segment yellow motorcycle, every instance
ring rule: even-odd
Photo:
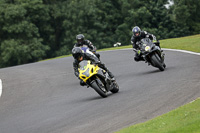
[[[78,70],[79,72],[79,78],[83,80],[86,84],[94,89],[100,96],[104,98],[107,97],[108,92],[111,91],[113,93],[117,93],[119,91],[119,87],[117,83],[112,81],[107,72],[101,68],[97,65],[96,64],[92,64],[91,61],[87,60],[80,61]]]

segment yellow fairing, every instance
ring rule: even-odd
[[[97,65],[91,64],[91,61],[87,61],[85,60],[81,62],[80,61],[78,70],[79,72],[79,78],[83,80],[85,83],[92,75],[93,77],[93,75],[98,73],[99,67]]]

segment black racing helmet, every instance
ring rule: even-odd
[[[83,53],[81,49],[82,48],[76,47],[72,49],[72,54],[75,60],[76,58],[78,60],[82,55],[83,57]]]
[[[78,44],[82,44],[85,38],[83,34],[78,34],[76,37],[77,42]]]
[[[132,30],[133,34],[135,37],[139,37],[141,33],[141,29],[137,26],[135,26]]]

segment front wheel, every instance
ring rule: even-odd
[[[91,87],[102,97],[104,98],[107,97],[107,89],[106,91],[104,84],[100,81],[102,80],[97,79],[93,80],[93,82],[91,83]]]
[[[159,71],[164,71],[164,69],[165,69],[163,65],[162,60],[158,55],[156,52],[155,54],[151,56],[151,60],[155,67],[157,67],[161,70]]]

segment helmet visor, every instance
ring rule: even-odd
[[[139,36],[139,34],[141,33],[137,32],[136,31],[135,36]]]
[[[83,40],[84,39],[77,39],[77,43],[80,44],[82,44]]]
[[[73,57],[78,60],[80,59],[82,55],[80,54],[74,54]]]

